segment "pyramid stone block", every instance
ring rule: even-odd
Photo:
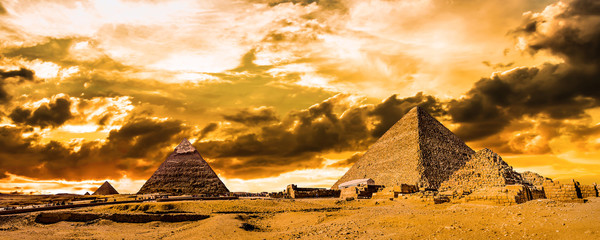
[[[508,185],[516,185],[514,184],[529,185],[523,179],[521,175],[515,171],[497,154],[486,148],[474,153],[463,167],[451,175],[450,179],[442,183],[441,187],[438,189],[441,191],[454,191],[471,192],[477,189],[483,188],[504,187]]]

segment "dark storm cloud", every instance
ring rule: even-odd
[[[169,142],[172,138],[186,129],[183,125],[181,121],[175,120],[170,120],[159,122],[151,119],[143,118],[131,120],[128,122],[118,130],[111,131],[107,139],[110,142],[105,147],[109,146],[121,153],[123,153],[123,157],[134,158],[140,158],[145,156],[152,149],[156,149],[174,142]]]
[[[69,99],[65,98],[59,98],[52,102],[43,104],[34,110],[26,108],[20,107],[15,108],[9,115],[12,121],[18,124],[25,124],[31,126],[38,126],[41,128],[52,127],[56,127],[60,126],[73,117],[70,111],[71,103]]]
[[[461,124],[456,133],[465,140],[477,140],[501,132],[511,121],[527,116],[533,117],[541,113],[553,119],[569,119],[586,117],[585,110],[599,105],[600,97],[600,41],[600,2],[596,1],[577,0],[569,2],[563,12],[549,18],[545,15],[530,15],[526,22],[516,30],[515,34],[527,38],[529,51],[535,53],[544,49],[563,58],[566,63],[556,64],[547,63],[536,67],[526,67],[518,68],[502,74],[496,74],[490,78],[484,78],[477,82],[464,98],[450,101],[448,105],[448,111],[454,122]],[[542,24],[546,24],[544,32],[539,31]]]
[[[4,7],[0,1],[0,15],[4,15],[8,13],[7,12],[5,8]]]
[[[199,140],[200,138],[200,140],[205,138],[208,134],[217,130],[219,126],[217,123],[211,123],[207,125],[202,129],[201,128],[200,134]]]
[[[30,80],[29,81],[33,80],[34,76],[34,72],[30,70],[23,68],[22,68],[18,70],[8,71],[0,70],[0,104],[6,103],[10,100],[11,96],[9,94],[5,89],[5,85],[7,84],[7,80],[9,79],[13,79],[14,78],[19,80],[15,83],[21,83],[26,80]]]
[[[276,6],[280,4],[288,3],[297,4],[304,6],[315,3],[325,9],[331,9],[346,10],[346,6],[339,0],[251,0],[251,2],[267,3],[270,6]]]
[[[262,107],[260,108],[256,108],[252,109],[252,108],[242,110],[234,114],[230,115],[223,115],[223,118],[226,120],[240,123],[245,125],[252,126],[260,125],[264,124],[268,124],[279,120],[275,111],[273,107]]]
[[[321,166],[323,160],[317,156],[320,152],[333,151],[341,151],[346,149],[363,148],[370,139],[366,124],[367,110],[363,108],[356,108],[350,109],[340,116],[334,112],[334,107],[340,104],[340,99],[334,97],[304,110],[291,112],[280,122],[269,125],[258,127],[256,132],[244,133],[226,140],[201,142],[197,144],[199,151],[205,156],[215,160],[214,163],[226,176],[246,178],[273,176],[300,168],[312,168]],[[262,171],[242,171],[243,167],[262,168]]]
[[[43,144],[38,142],[42,139],[36,135],[26,138],[22,137],[22,133],[29,132],[27,128],[5,126],[0,128],[0,172],[7,172],[36,179],[62,179],[71,180],[120,178],[124,172],[130,177],[139,178],[146,178],[153,172],[164,159],[168,152],[173,150],[168,147],[181,140],[188,128],[178,121],[163,121],[146,118],[135,118],[130,120],[121,129],[111,131],[106,142],[83,142],[77,152],[73,149],[74,145],[61,143],[53,141]],[[140,160],[147,163],[140,165]]]
[[[394,124],[411,109],[416,106],[422,107],[433,116],[441,116],[444,112],[441,102],[433,96],[425,95],[421,92],[412,97],[399,98],[395,95],[390,96],[380,104],[376,105],[374,109],[369,114],[377,117],[378,122],[372,132],[373,137],[380,137]]]
[[[567,62],[573,65],[582,64],[586,65],[593,64],[597,66],[600,62],[600,22],[598,18],[600,15],[600,2],[593,0],[575,0],[568,3],[567,7],[562,13],[557,15],[552,19],[548,19],[541,17],[530,17],[524,27],[521,28],[525,34],[531,37],[528,47],[532,50],[536,52],[540,50],[548,50],[553,53],[564,58]],[[540,32],[539,26],[543,24],[551,24],[550,34],[545,34],[545,32]]]
[[[322,166],[324,159],[320,158],[320,154],[329,152],[360,151],[364,150],[384,132],[414,106],[422,106],[434,115],[443,113],[440,103],[433,97],[420,93],[412,97],[398,99],[395,95],[376,105],[348,106],[344,104],[344,97],[340,95],[331,98],[300,111],[292,111],[279,121],[273,121],[267,125],[248,125],[245,127],[253,127],[254,131],[237,134],[229,139],[208,141],[197,143],[198,150],[206,157],[214,160],[213,164],[228,177],[252,178],[274,176],[284,172],[291,171],[301,168],[313,168]],[[250,118],[256,114],[249,114],[246,109],[234,115],[242,119]],[[249,166],[256,171],[248,171],[244,166]],[[376,123],[374,129],[368,128],[372,123]],[[243,118],[246,113],[249,117]]]

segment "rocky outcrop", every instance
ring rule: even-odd
[[[176,195],[200,195],[211,196],[226,195],[230,192],[225,185],[209,165],[187,139],[184,139],[167,158],[141,188],[138,194],[161,193]]]

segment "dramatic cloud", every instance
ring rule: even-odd
[[[71,102],[66,98],[59,98],[52,102],[43,104],[34,110],[18,107],[11,112],[9,116],[15,123],[22,124],[26,124],[30,126],[39,126],[40,128],[53,127],[57,127],[63,124],[68,120],[72,118],[72,115],[70,110]]]
[[[561,2],[546,8],[543,13],[529,14],[526,22],[517,32],[520,38],[526,40],[527,48],[534,53],[543,50],[548,50],[564,59],[565,63],[546,63],[536,67],[521,67],[501,73],[495,73],[492,77],[479,80],[464,98],[450,101],[448,111],[454,121],[461,124],[456,133],[466,140],[477,140],[500,132],[513,120],[527,116],[546,115],[553,119],[572,119],[586,116],[585,110],[598,106],[600,99],[600,32],[600,4],[596,1],[578,1]]]
[[[271,123],[278,120],[277,114],[273,108],[265,107],[258,107],[260,108],[245,109],[233,115],[225,115],[222,117],[226,120],[241,123],[245,125],[252,126]]]
[[[324,159],[318,155],[329,152],[363,151],[414,106],[422,106],[433,114],[439,115],[443,113],[440,103],[435,98],[420,93],[412,97],[398,99],[395,95],[376,105],[371,104],[361,105],[357,102],[353,102],[352,97],[348,95],[337,95],[303,110],[290,112],[282,120],[275,122],[276,118],[269,119],[270,125],[247,124],[258,115],[245,109],[233,115],[245,120],[238,121],[250,127],[254,126],[255,131],[238,134],[225,140],[213,141],[205,141],[197,143],[198,149],[204,156],[214,160],[213,164],[228,177],[249,178],[276,176],[284,172],[305,168],[317,168],[322,166]],[[346,164],[351,164],[349,159]],[[228,131],[226,128],[220,131]],[[345,165],[341,163],[335,166]]]
[[[279,123],[259,127],[258,132],[245,133],[222,141],[209,141],[197,143],[198,149],[205,156],[214,160],[213,164],[227,176],[245,178],[274,176],[287,171],[304,168],[315,168],[321,166],[323,159],[316,157],[320,153],[326,151],[338,151],[364,147],[369,139],[369,132],[366,125],[366,110],[359,108],[354,108],[346,111],[341,115],[335,114],[334,109],[343,106],[344,96],[338,95],[304,110],[291,112]],[[263,169],[258,172],[257,168]]]
[[[201,129],[200,134],[199,140],[204,139],[209,133],[213,132],[218,129],[219,125],[216,123],[211,123],[205,126],[205,127]]]
[[[0,15],[8,14],[7,13],[7,11],[6,10],[0,2]]]
[[[278,181],[310,171],[321,174],[315,182],[332,181],[378,138],[414,106],[421,106],[475,148],[489,147],[505,156],[532,155],[554,155],[566,161],[595,161],[600,148],[597,123],[600,115],[599,69],[600,15],[598,1],[447,0],[361,0],[131,1],[116,0],[82,2],[2,1],[0,7],[0,81],[0,179],[26,179],[42,182],[62,178],[77,181],[85,179],[146,179],[184,137],[189,138],[217,172],[240,186],[260,182],[269,182],[269,188],[287,185]]]
[[[33,71],[23,68],[19,69],[21,70],[5,71],[0,69],[0,104],[2,104],[6,103],[10,100],[11,96],[9,94],[5,89],[5,85],[7,84],[7,80],[12,78],[16,78],[18,79],[17,83],[23,82],[25,80],[33,80],[34,76],[34,75]]]
[[[47,143],[39,143],[41,137],[35,134],[24,139],[23,134],[27,129],[16,127],[0,127],[0,167],[0,172],[7,172],[21,176],[39,179],[60,179],[75,180],[112,178],[117,179],[126,175],[132,177],[148,177],[164,159],[168,152],[172,151],[171,147],[185,136],[186,127],[181,122],[172,120],[156,120],[149,118],[135,118],[130,120],[121,128],[110,132],[106,142],[87,141],[64,144],[54,141]]]

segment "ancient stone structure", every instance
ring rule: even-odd
[[[402,184],[415,185],[421,188],[436,189],[456,171],[464,165],[474,151],[449,130],[420,107],[415,107],[387,131],[377,142],[370,146],[366,153],[349,169],[347,173],[331,187],[337,189],[339,184],[350,180],[357,179],[371,178],[378,184],[389,186],[398,186]]]
[[[358,179],[352,180],[339,184],[338,187],[339,188],[341,189],[356,186],[360,186],[375,185],[375,183],[372,179],[368,178],[366,179]]]
[[[372,198],[396,198],[401,194],[409,194],[414,193],[419,191],[419,190],[416,186],[412,185],[404,184],[399,185],[401,186],[386,187],[375,193],[373,193]]]
[[[522,185],[519,184],[515,185],[511,185],[500,187],[489,187],[479,188],[469,195],[465,196],[465,201],[478,201],[489,202],[502,205],[509,205],[521,203],[525,202],[532,199],[532,195],[528,188]]]
[[[298,188],[295,184],[291,184],[286,187],[284,193],[284,197],[289,198],[313,198],[336,197],[340,197],[340,190],[331,189],[323,188]]]
[[[576,187],[578,187],[580,191],[582,199],[583,198],[597,197],[598,195],[597,189],[595,185],[583,185],[577,184]]]
[[[83,195],[91,195],[89,194],[91,193],[87,192]]]
[[[479,188],[504,187],[502,186],[517,184],[522,184],[523,180],[520,174],[514,171],[511,166],[504,162],[500,156],[489,149],[485,148],[473,154],[463,167],[451,175],[449,179],[441,184],[439,191],[446,191],[471,192]]]
[[[372,197],[374,193],[381,191],[384,187],[385,186],[379,185],[364,185],[362,186],[354,186],[346,188],[341,189],[340,196],[340,198],[344,199],[349,198],[359,199],[360,198],[370,198]]]
[[[559,201],[572,202],[579,202],[580,194],[578,194],[578,190],[576,186],[578,184],[573,180],[566,184],[562,184],[558,181],[546,180],[543,184],[544,193],[547,198]]]
[[[537,186],[541,187],[543,185],[544,181],[548,180],[550,178],[546,178],[534,172],[526,171],[522,173],[520,173],[524,182],[528,184],[533,186]]]
[[[209,165],[187,139],[184,139],[159,167],[142,187],[137,194],[159,193],[177,195],[196,195],[213,196],[226,195],[230,192]]]
[[[106,181],[91,195],[108,195],[119,194],[115,188],[107,181]]]
[[[284,197],[289,198],[314,198],[339,197],[340,193],[340,190],[329,189],[323,188],[300,188],[293,184],[289,184],[284,192]]]

